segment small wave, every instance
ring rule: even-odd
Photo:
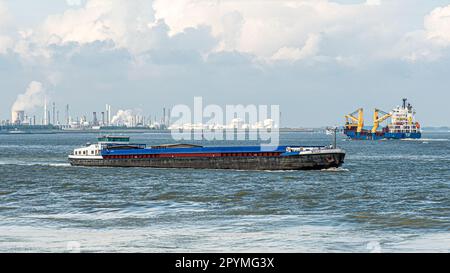
[[[350,156],[352,160],[405,160],[426,161],[448,160],[449,156],[450,155],[410,155],[406,154],[402,155],[395,155],[389,154],[391,155],[352,155]]]
[[[61,167],[69,167],[71,166],[70,163],[60,163],[42,162],[26,162],[8,161],[0,161],[0,165],[8,165],[27,166],[42,166]]]
[[[421,142],[446,142],[450,140],[448,139],[437,139],[429,138],[413,139],[408,138],[406,139],[400,139],[403,141]]]
[[[339,168],[334,167],[332,168],[323,169],[320,171],[329,172],[348,172],[351,170],[343,168],[339,167]]]
[[[264,170],[264,172],[277,173],[285,173],[294,172],[297,170]]]
[[[46,165],[50,166],[55,167],[69,167],[71,166],[70,163],[49,163]],[[45,165],[44,163],[43,165]]]
[[[299,170],[264,170],[242,169],[222,169],[220,170],[226,171],[233,170],[231,171],[240,172],[259,172],[276,173],[283,173],[296,172]]]

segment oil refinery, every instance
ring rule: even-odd
[[[48,132],[53,131],[78,131],[138,129],[165,130],[169,127],[170,121],[170,109],[162,108],[162,117],[157,114],[145,116],[139,110],[117,110],[116,114],[113,113],[111,105],[106,104],[105,110],[86,113],[73,117],[70,112],[70,104],[64,105],[64,111],[59,110],[55,102],[49,104],[46,100],[42,107],[42,115],[36,115],[36,111],[26,111],[18,107],[12,107],[10,119],[4,120],[0,120],[0,133],[22,133],[35,131],[40,132],[44,131]]]

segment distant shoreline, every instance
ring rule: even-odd
[[[171,130],[152,129],[148,128],[120,128],[110,129],[112,128],[104,129],[96,129],[98,130],[90,129],[75,129],[69,130],[40,128],[40,129],[29,128],[25,128],[15,127],[16,128],[4,129],[0,129],[0,134],[57,134],[80,133],[107,134],[120,133],[170,133]],[[281,128],[279,132],[308,132],[312,133],[321,132],[326,129],[320,128]],[[243,132],[247,130],[238,130]]]
[[[145,133],[158,133],[156,134],[170,133],[172,130],[168,130],[145,128],[117,128],[95,129],[69,129],[49,128],[48,126],[44,127],[34,128],[30,128],[30,126],[23,127],[21,126],[10,127],[0,126],[0,134],[6,135],[23,134],[74,134],[79,133],[90,134],[88,133],[97,134],[108,134]],[[278,131],[283,132],[291,132],[314,133],[325,133],[325,128],[324,127],[320,128],[282,128]],[[450,132],[450,127],[423,127],[423,132],[445,133]],[[242,130],[243,132],[247,130]]]

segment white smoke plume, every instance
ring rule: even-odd
[[[16,100],[12,107],[12,111],[28,111],[32,110],[37,107],[40,107],[44,105],[45,97],[45,90],[43,87],[42,83],[36,81],[32,81],[29,85],[25,93],[18,95]]]
[[[122,126],[123,125],[128,126],[132,126],[136,125],[137,121],[137,115],[136,111],[128,109],[129,110],[118,110],[118,111],[114,117],[112,118],[111,123],[114,125]]]

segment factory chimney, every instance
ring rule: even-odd
[[[48,125],[48,114],[47,105],[47,101],[45,98],[44,109],[44,116],[43,125]]]
[[[164,106],[163,111],[163,117],[162,124],[165,128],[166,122],[166,109]]]
[[[104,127],[105,123],[105,112],[101,112],[102,118],[102,124]]]
[[[98,126],[97,112],[93,112],[93,124],[94,126]]]
[[[52,124],[55,125],[56,123],[56,106],[54,101],[52,104],[52,119],[53,117],[52,122]]]
[[[69,125],[70,121],[69,113],[70,107],[69,109],[69,104],[66,105],[65,121],[66,125]]]
[[[169,107],[168,112],[167,119],[168,117],[167,122],[167,126],[170,126],[171,116],[171,107],[170,109]]]
[[[111,122],[111,105],[107,104],[106,105],[106,125],[109,126]]]

